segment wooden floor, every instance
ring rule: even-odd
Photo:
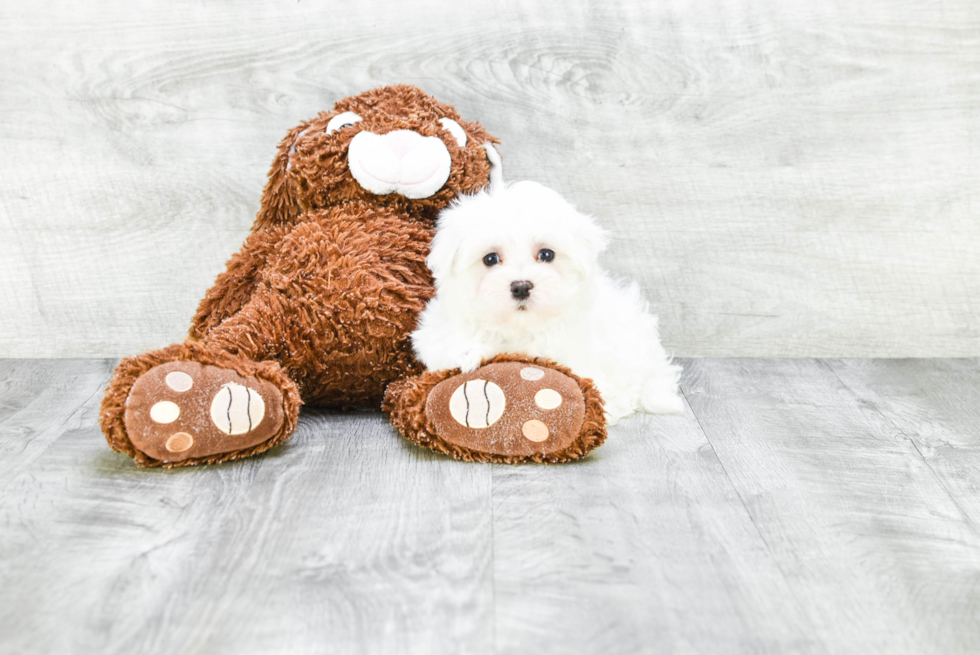
[[[258,458],[226,465],[169,471],[137,469],[128,458],[109,451],[96,425],[99,401],[114,360],[0,360],[0,653],[603,653],[980,653],[980,365],[976,360],[687,360],[683,388],[690,407],[683,417],[633,417],[611,430],[609,442],[584,462],[559,466],[494,466],[454,462],[418,449],[398,439],[380,414],[307,411],[292,442]]]

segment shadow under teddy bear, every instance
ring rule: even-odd
[[[337,102],[333,110],[294,127],[280,143],[250,236],[201,302],[186,342],[120,361],[103,400],[99,422],[112,449],[132,456],[138,465],[171,467],[233,460],[260,453],[288,439],[295,429],[301,404],[348,408],[383,406],[402,435],[420,445],[460,459],[509,462],[557,462],[580,458],[602,443],[606,435],[601,398],[592,383],[549,361],[504,354],[465,376],[457,371],[425,372],[412,353],[409,336],[434,287],[425,262],[438,213],[458,195],[478,192],[500,173],[494,138],[478,123],[462,121],[455,109],[410,86],[400,85],[372,90]],[[561,403],[535,403],[536,393],[545,387],[559,393]]]

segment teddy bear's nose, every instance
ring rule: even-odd
[[[409,130],[396,130],[383,135],[384,142],[400,159],[404,157],[418,146],[424,141],[424,137],[413,131]]]
[[[394,192],[410,199],[428,198],[444,186],[450,175],[452,164],[451,156],[443,140],[435,136],[426,137],[414,131],[405,129],[392,131],[382,135],[363,129],[353,137],[348,148],[348,164],[351,174],[360,186],[371,193],[382,195]]]

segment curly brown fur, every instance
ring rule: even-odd
[[[136,450],[127,438],[120,416],[128,393],[138,376],[156,364],[186,357],[204,363],[227,361],[233,369],[257,367],[308,403],[343,408],[378,407],[388,382],[421,372],[407,339],[433,290],[431,276],[425,264],[437,213],[461,193],[474,193],[489,184],[490,167],[483,144],[497,140],[476,123],[463,121],[453,107],[439,102],[415,87],[401,85],[376,89],[339,101],[332,110],[294,127],[279,144],[252,233],[201,302],[192,323],[189,342],[121,362],[104,400],[102,427],[111,446],[145,466],[163,465]],[[396,193],[377,195],[362,188],[349,172],[346,154],[352,137],[365,129],[381,134],[402,128],[441,139],[452,157],[449,178],[442,188],[426,198],[410,200]],[[247,450],[167,466],[228,460],[253,454],[284,440],[295,427],[295,411],[275,439]],[[346,111],[358,112],[363,121],[327,135],[329,119]],[[455,119],[468,135],[464,148],[439,123],[439,118]]]
[[[432,294],[432,279],[425,262],[433,226],[409,220],[384,208],[359,202],[304,215],[304,221],[286,232],[260,272],[249,300],[233,315],[205,333],[205,344],[256,360],[275,359],[298,385],[306,403],[339,407],[378,407],[388,382],[422,370],[413,356],[408,338],[418,314]]]
[[[485,142],[499,143],[480,124],[462,120],[455,108],[439,102],[416,87],[403,84],[375,89],[337,102],[332,112],[324,112],[292,129],[280,143],[263,195],[261,207],[253,230],[257,231],[272,225],[302,221],[306,212],[355,201],[367,202],[418,219],[434,220],[439,210],[444,208],[460,193],[473,193],[487,185],[490,169],[483,146]],[[452,158],[450,177],[439,191],[427,198],[411,200],[396,193],[380,196],[363,189],[349,173],[346,156],[351,140],[362,130],[384,133],[400,129],[412,130],[423,136],[435,136],[443,140]],[[329,135],[325,132],[330,119],[349,110],[356,113],[364,119],[350,128]],[[466,147],[460,147],[453,138],[448,138],[438,122],[440,118],[452,118],[466,131],[468,140]]]
[[[209,331],[231,316],[235,315],[250,299],[259,282],[259,273],[286,234],[290,231],[290,226],[272,226],[253,232],[247,239],[241,250],[228,261],[225,271],[219,274],[214,284],[202,300],[192,321],[190,337],[196,340],[203,340]]]
[[[567,368],[546,359],[504,354],[485,361],[483,365],[506,361],[521,362],[554,369],[568,376],[577,382],[585,398],[585,417],[578,438],[563,450],[554,453],[525,456],[499,455],[471,450],[448,442],[439,437],[425,409],[429,394],[437,384],[460,373],[459,369],[426,372],[419,375],[394,382],[388,386],[382,409],[389,414],[392,425],[408,440],[422,447],[445,454],[458,460],[514,464],[521,463],[559,463],[583,458],[603,443],[607,435],[601,395],[590,380],[578,377]]]

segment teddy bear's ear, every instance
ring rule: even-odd
[[[273,161],[263,193],[260,208],[253,229],[255,231],[270,226],[291,223],[299,213],[299,207],[288,179],[289,162],[291,153],[298,138],[309,126],[312,121],[306,121],[292,129],[279,144],[276,156]]]

